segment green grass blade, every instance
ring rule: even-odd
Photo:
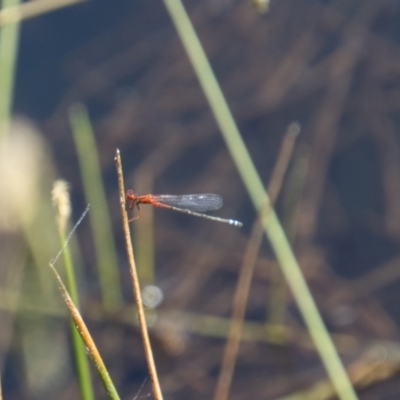
[[[92,361],[106,391],[107,397],[112,400],[120,400],[119,396],[99,352],[95,343],[79,312],[71,298],[56,269],[50,262],[49,266],[54,273],[62,296],[76,327],[76,330],[84,343],[88,354]]]
[[[56,212],[56,222],[62,251],[68,291],[74,304],[79,308],[79,297],[72,258],[69,246],[66,239],[65,232],[71,212],[70,198],[68,191],[68,184],[64,181],[59,180],[54,183],[52,191],[52,199]],[[72,320],[70,324],[73,348],[81,397],[84,400],[93,400],[94,396],[90,371],[87,357],[84,345],[76,328]]]
[[[94,396],[89,365],[84,346],[77,330],[72,320],[70,325],[71,329],[71,333],[74,353],[81,396],[82,400],[93,400]],[[72,264],[72,258],[70,253],[69,246],[66,246],[63,252],[63,256],[66,274],[68,290],[74,303],[79,307],[79,301],[73,265]],[[62,247],[64,244],[66,239],[64,234],[60,234],[60,240]]]
[[[13,99],[13,93],[15,77],[17,53],[19,38],[19,23],[6,25],[0,29],[0,141],[8,134],[9,124]],[[19,4],[20,0],[3,0],[2,5],[2,9],[15,6]]]
[[[270,204],[269,199],[239,132],[203,49],[186,12],[180,0],[163,0],[173,21],[195,71],[231,154],[257,212],[261,210],[262,206]],[[328,374],[338,394],[342,400],[355,400],[357,396],[320,315],[282,227],[274,211],[262,216],[263,227],[281,267],[312,338]]]
[[[101,173],[93,131],[86,111],[84,107],[80,105],[75,105],[70,111],[70,118],[73,135],[78,155],[82,177],[86,200],[92,205],[90,215],[90,219],[93,235],[100,282],[103,298],[104,306],[110,311],[121,304],[122,298],[117,266],[117,261],[116,254],[104,189],[101,177]]]

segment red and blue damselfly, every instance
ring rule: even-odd
[[[126,194],[126,200],[128,208],[133,209],[136,205],[139,215],[133,219],[140,218],[140,204],[149,204],[155,207],[164,208],[215,221],[229,224],[238,227],[242,227],[242,223],[238,221],[230,219],[226,219],[205,214],[203,212],[221,209],[223,205],[223,201],[222,197],[216,194],[202,194],[180,195],[151,195],[153,194],[136,195],[132,190],[128,190]]]

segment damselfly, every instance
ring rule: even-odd
[[[136,218],[140,217],[140,209],[139,204],[150,204],[155,207],[164,208],[212,220],[229,224],[235,226],[240,227],[244,224],[238,221],[230,219],[225,219],[204,214],[205,211],[217,210],[221,208],[223,204],[223,200],[222,197],[216,194],[202,194],[180,195],[154,195],[150,194],[140,195],[136,195],[132,190],[128,190],[126,194],[126,201],[129,209],[133,209],[135,205],[139,211],[139,215]]]

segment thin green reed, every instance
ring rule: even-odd
[[[260,211],[263,206],[271,204],[269,199],[239,132],[222,92],[199,40],[187,14],[180,0],[163,0],[166,6],[194,69],[234,161],[256,210]],[[318,352],[335,389],[342,400],[356,400],[357,396],[321,317],[282,227],[275,212],[271,209],[271,212],[261,214],[264,229],[301,313]]]
[[[118,273],[116,253],[104,188],[102,180],[100,167],[94,135],[88,115],[85,108],[81,105],[74,105],[70,111],[70,118],[74,140],[77,151],[86,200],[91,204],[90,221],[94,240],[96,257],[104,305],[108,310],[112,310],[120,305],[122,301],[122,296]]]
[[[18,22],[6,25],[0,28],[0,141],[7,136],[8,132],[12,106],[13,102],[13,94],[15,77],[17,53],[19,40],[19,29],[20,25]],[[3,0],[2,5],[2,9],[10,7],[16,6],[21,2],[18,0]]]
[[[56,220],[64,264],[67,285],[71,298],[75,305],[79,308],[79,298],[72,255],[66,237],[66,230],[71,212],[71,208],[67,183],[63,181],[56,181],[53,186],[52,195],[53,205],[56,211]],[[71,335],[77,375],[82,400],[94,400],[94,395],[90,371],[89,364],[84,345],[76,328],[71,319],[70,324]]]

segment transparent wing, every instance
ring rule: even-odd
[[[192,194],[190,195],[153,195],[152,198],[157,202],[174,207],[185,209],[196,212],[202,212],[220,209],[223,205],[223,201],[222,197],[216,194]]]

